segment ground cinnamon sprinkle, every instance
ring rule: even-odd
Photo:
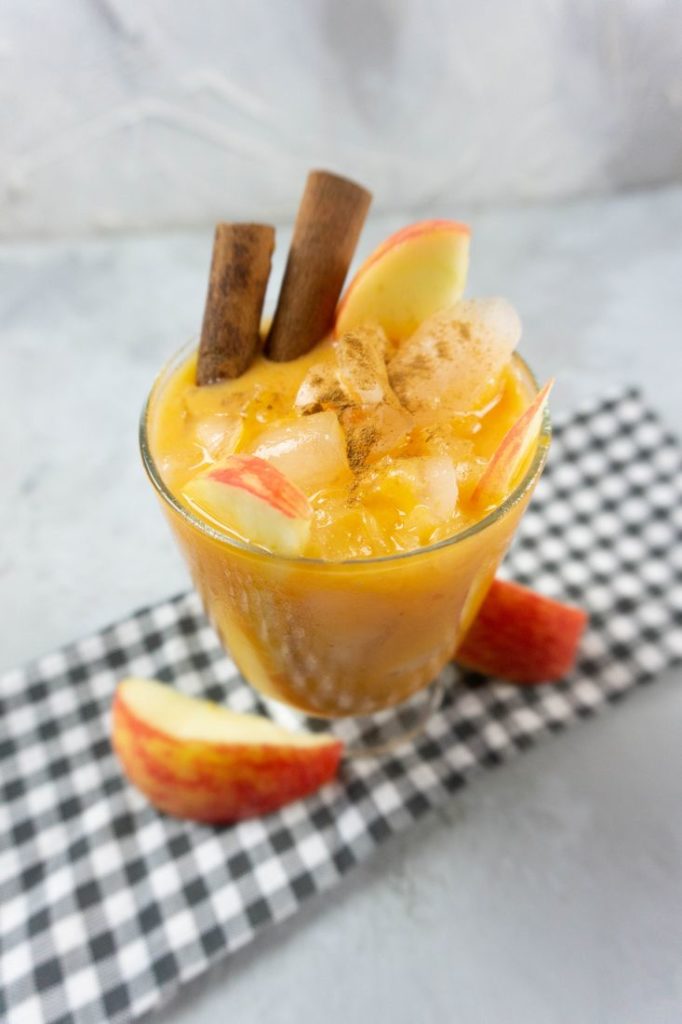
[[[320,397],[320,405],[323,410],[330,409],[342,409],[346,407],[348,403],[348,399],[346,393],[339,386],[331,388]]]
[[[437,363],[435,359],[430,360],[422,353],[417,353],[399,368],[392,370],[390,364],[388,368],[390,384],[400,399],[404,400],[404,387],[412,382],[415,378],[427,381],[432,380],[436,371]]]
[[[365,389],[374,385],[376,381],[377,353],[369,351],[368,346],[372,344],[374,339],[369,332],[362,332],[366,335],[363,339],[361,332],[346,334],[343,340],[348,354],[352,360],[355,378],[354,382],[359,389]]]
[[[348,460],[351,470],[355,473],[362,469],[372,448],[379,439],[379,431],[372,424],[366,424],[355,431],[349,430],[347,436],[347,452]]]

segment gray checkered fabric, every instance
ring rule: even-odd
[[[389,836],[411,824],[458,789],[478,769],[498,765],[546,735],[600,710],[682,657],[682,461],[679,447],[633,391],[599,404],[558,427],[550,464],[506,566],[507,574],[552,596],[576,601],[590,610],[591,622],[576,672],[557,684],[524,689],[446,669],[447,697],[419,739],[391,756],[347,762],[340,779],[313,796],[262,819],[216,830],[158,815],[123,778],[109,745],[109,709],[116,682],[127,674],[157,677],[247,712],[261,706],[223,652],[192,594],[149,608],[0,680],[0,1019],[8,1024],[93,1024],[129,1021],[164,1002],[181,984],[246,943],[270,922],[288,917],[308,898],[331,886]]]

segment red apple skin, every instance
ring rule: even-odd
[[[310,509],[304,495],[278,470],[265,460],[249,455],[232,455],[223,465],[209,471],[206,476],[211,481],[245,491],[277,510],[289,518],[310,518]]]
[[[455,654],[455,660],[462,665],[481,673],[517,683],[534,684],[558,680],[570,672],[574,665],[579,645],[588,617],[583,610],[546,597],[518,584],[494,579],[476,617]]]
[[[431,219],[410,224],[398,230],[381,243],[377,247],[363,263],[355,276],[356,280],[360,275],[360,271],[364,272],[372,266],[387,252],[412,238],[427,234],[441,231],[460,234],[470,237],[471,231],[469,225],[445,219]],[[340,313],[342,304],[338,307]]]
[[[350,282],[341,298],[337,307],[333,332],[335,337],[340,337],[345,331],[361,325],[356,323],[346,324],[345,319],[349,303],[353,301],[358,286],[365,284],[369,273],[390,254],[416,239],[443,234],[457,236],[466,241],[465,266],[458,294],[462,293],[466,278],[466,268],[468,264],[468,248],[471,232],[468,225],[444,219],[433,219],[414,223],[404,227],[387,238],[370,254],[359,268]],[[422,310],[420,320],[441,307],[437,304],[430,310]],[[377,293],[384,291],[384,283]]]
[[[277,468],[264,459],[250,455],[232,455],[217,466],[189,481],[183,489],[183,497],[191,507],[196,507],[200,513],[213,519],[220,525],[233,530],[246,541],[286,556],[300,556],[308,539],[312,514],[312,510],[303,492]]]
[[[175,817],[211,824],[225,824],[269,813],[292,801],[305,797],[336,776],[342,751],[342,742],[335,740],[309,748],[256,744],[220,744],[176,738],[150,725],[132,712],[119,688],[113,703],[112,744],[130,781],[160,810]]]
[[[554,383],[553,377],[541,389],[527,408],[503,438],[472,494],[472,502],[483,506],[500,502],[507,494],[514,476],[522,465],[530,447],[540,434],[543,413]]]

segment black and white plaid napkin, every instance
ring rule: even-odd
[[[682,461],[680,448],[633,391],[592,408],[558,427],[549,466],[506,565],[508,574],[550,595],[584,604],[592,615],[579,666],[571,678],[545,687],[519,688],[446,670],[447,697],[418,740],[388,757],[348,762],[339,782],[268,817],[217,830],[158,815],[124,779],[109,746],[109,707],[116,682],[126,674],[161,677],[189,692],[227,701],[232,708],[246,711],[258,707],[258,700],[223,653],[194,596],[185,595],[139,612],[120,623],[5,676],[0,684],[0,1019],[8,1024],[94,1024],[129,1021],[166,1000],[181,984],[247,942],[268,923],[292,915],[305,899],[331,886],[378,845],[456,791],[476,769],[496,765],[548,733],[590,715],[682,657]]]

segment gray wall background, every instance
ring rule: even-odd
[[[292,216],[308,167],[322,164],[353,175],[374,188],[377,209],[436,207],[442,202],[529,201],[682,180],[682,0],[241,0],[0,0],[0,232],[4,238],[202,225],[223,217],[278,219]]]

